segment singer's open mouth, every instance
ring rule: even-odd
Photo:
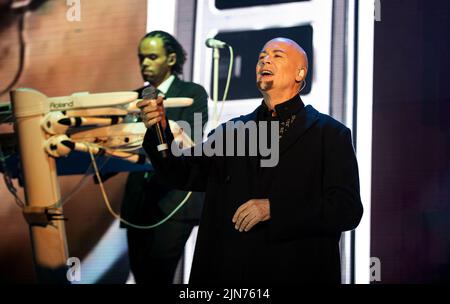
[[[264,79],[269,78],[274,76],[272,75],[274,75],[272,71],[268,70],[262,70],[258,73],[259,75],[259,79]]]
[[[269,70],[262,70],[261,72],[260,70],[260,75],[265,76],[269,75],[273,75],[273,72]]]

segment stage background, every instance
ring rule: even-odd
[[[375,22],[373,133],[371,255],[379,257],[382,265],[381,283],[421,283],[450,282],[450,78],[450,2],[446,0],[424,1],[382,1],[382,22]]]
[[[381,20],[375,22],[373,93],[373,132],[371,168],[371,213],[366,208],[366,214],[370,214],[370,256],[379,258],[381,265],[381,283],[417,283],[450,282],[450,95],[448,87],[450,83],[450,2],[446,0],[381,0]],[[69,95],[77,91],[108,92],[134,89],[142,85],[136,50],[139,40],[146,32],[149,17],[154,13],[146,0],[81,0],[81,22],[69,22],[66,18],[68,7],[65,0],[34,1],[38,6],[26,16],[24,31],[26,46],[24,70],[15,87],[32,87],[50,96]],[[125,236],[106,209],[98,187],[89,176],[83,188],[64,205],[70,255],[82,259],[84,272],[82,283],[125,283],[129,278]],[[348,69],[351,41],[346,35],[348,28],[340,17],[353,18],[342,12],[349,3],[357,4],[365,1],[315,0],[322,5],[326,1],[333,10],[332,22],[327,19],[326,35],[317,35],[317,23],[312,22],[312,36],[321,38],[312,44],[314,62],[325,63],[326,69],[313,70],[312,91],[319,83],[321,100],[311,100],[311,95],[304,96],[306,101],[318,105],[351,128],[357,124],[356,108],[364,106],[365,99],[349,106],[347,98],[357,82],[372,75],[352,74],[356,70]],[[28,228],[20,210],[2,182],[0,182],[0,283],[30,283],[35,281]],[[205,49],[203,36],[195,42],[195,32],[214,35],[205,28],[196,28],[198,1],[180,0],[176,12],[176,33],[189,55],[185,78],[197,80],[210,89],[210,62],[205,59],[211,51]],[[0,1],[0,89],[4,89],[13,78],[18,68],[18,18],[6,5],[7,1]],[[127,173],[123,172],[108,180],[105,185],[114,209],[119,209]],[[69,194],[81,179],[82,175],[60,176],[62,196]],[[255,105],[233,100],[225,111],[227,116]],[[204,71],[194,71],[192,65],[196,52],[205,62]],[[223,5],[242,5],[242,1],[217,1]],[[11,125],[1,124],[1,132],[11,131]],[[0,101],[9,101],[9,94],[2,94]],[[355,84],[345,88],[354,75]],[[208,21],[211,26],[217,26],[213,17]],[[15,179],[15,184],[23,198],[22,190]],[[296,1],[277,1],[290,5]],[[229,29],[220,37],[228,37]],[[249,1],[249,10],[256,1]],[[325,46],[317,50],[318,42]],[[354,136],[363,130],[353,130]],[[261,9],[265,13],[270,6]],[[267,18],[266,14],[255,18]]]

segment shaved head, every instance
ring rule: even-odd
[[[305,79],[308,71],[308,58],[306,53],[303,48],[294,41],[288,38],[278,37],[267,42],[262,49],[260,53],[258,62],[256,66],[256,79],[257,87],[263,95],[266,102],[272,107],[276,104],[287,100],[298,94],[305,83]]]
[[[290,46],[295,50],[301,65],[307,69],[308,69],[308,58],[306,53],[302,47],[292,39],[281,37],[277,37],[267,42],[265,46],[264,47],[271,43],[283,43]]]

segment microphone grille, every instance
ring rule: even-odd
[[[156,99],[158,94],[156,89],[155,87],[150,85],[144,89],[143,88],[142,94],[142,98],[145,99]]]
[[[212,46],[213,38],[209,38],[205,41],[205,45],[208,47],[211,47]]]

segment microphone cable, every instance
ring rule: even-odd
[[[139,229],[150,229],[155,228],[166,222],[168,220],[185,204],[192,194],[191,190],[186,196],[172,212],[163,219],[155,224],[149,225],[140,225],[134,224],[128,221],[123,218],[112,209],[110,202],[107,195],[101,178],[99,172],[93,153],[90,146],[86,144],[96,176],[98,180],[102,195],[106,206],[108,210],[114,218],[127,225],[134,228]]]
[[[222,101],[221,108],[218,114],[214,113],[213,121],[214,121],[213,129],[217,127],[224,108],[224,104],[226,100],[228,94],[230,82],[231,80],[231,75],[234,62],[234,53],[233,49],[231,45],[227,45],[229,50],[230,56],[228,72],[226,85],[224,91]],[[217,108],[216,105],[215,108]]]

